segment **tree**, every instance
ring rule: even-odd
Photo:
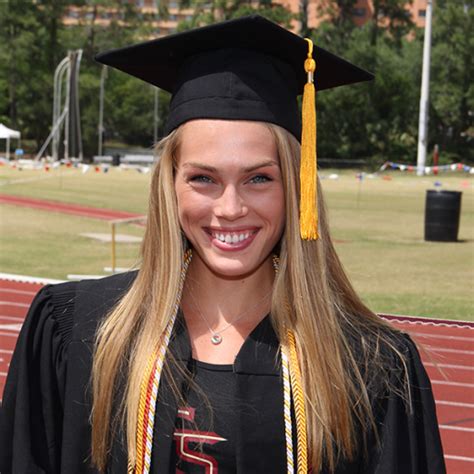
[[[45,123],[50,123],[50,117],[45,121],[44,112],[51,100],[52,92],[49,86],[52,84],[52,72],[50,79],[47,73],[50,53],[48,49],[50,36],[47,29],[42,21],[43,17],[42,5],[25,2],[10,1],[0,3],[0,60],[2,64],[0,73],[0,117],[12,127],[20,129],[23,135],[36,140],[37,145],[40,142]]]
[[[381,30],[387,30],[394,39],[399,43],[404,36],[413,28],[413,23],[407,5],[412,0],[372,0],[373,7],[371,23],[371,45],[375,46],[379,37]]]
[[[472,58],[472,52],[474,48],[474,10],[472,3],[441,0],[435,5],[433,17],[432,65],[430,98],[431,106],[430,129],[430,145],[437,143],[441,146],[441,155],[445,154],[457,160],[474,161],[473,143],[474,137],[474,86],[472,80],[474,76],[474,62]]]
[[[318,151],[320,156],[326,158],[370,158],[375,165],[387,160],[412,162],[416,147],[418,96],[418,89],[421,70],[421,43],[412,41],[403,40],[400,46],[395,47],[389,32],[383,32],[375,46],[371,44],[371,25],[342,32],[334,23],[325,22],[313,34],[313,40],[319,45],[327,48],[359,66],[376,73],[375,81],[320,92],[317,97],[318,121]]]
[[[269,19],[285,26],[289,27],[291,22],[295,17],[291,12],[282,5],[276,4],[269,0],[249,1],[251,0],[214,0],[210,1],[196,0],[183,0],[181,3],[181,8],[193,8],[194,13],[191,19],[180,22],[178,30],[182,31],[199,26],[240,17],[255,13],[257,13]]]

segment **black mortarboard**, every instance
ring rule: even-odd
[[[302,166],[306,178],[302,184],[302,202],[310,203],[306,206],[314,209],[316,173],[316,131],[314,89],[320,90],[373,79],[372,74],[317,46],[313,47],[311,41],[302,38],[257,14],[176,34],[103,53],[96,56],[97,61],[125,72],[172,93],[168,119],[165,129],[166,134],[191,119],[205,119],[251,120],[274,123],[286,129],[302,142]],[[307,212],[303,208],[302,213],[307,231],[302,231],[303,238],[316,238],[317,223],[314,211]],[[305,123],[302,132],[297,98],[304,90],[303,117]],[[308,183],[311,189],[306,193],[305,187]],[[304,99],[311,96],[310,101]]]
[[[261,16],[255,15],[206,26],[96,55],[97,61],[130,74],[173,94],[166,130],[166,134],[186,121],[196,118],[212,118],[266,121],[277,124],[288,130],[300,140],[301,136],[300,121],[296,97],[302,93],[307,76],[303,66],[308,47],[305,40]],[[317,65],[317,73],[314,78],[316,91],[372,79],[371,74],[321,48],[314,46],[314,55]]]

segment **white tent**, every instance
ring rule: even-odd
[[[20,139],[21,135],[19,131],[12,130],[0,123],[0,139],[6,139],[6,157],[7,161],[9,159],[10,151],[10,140],[11,138]]]

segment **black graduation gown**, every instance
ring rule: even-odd
[[[5,474],[68,473],[97,473],[90,465],[90,375],[94,335],[99,321],[130,285],[136,274],[132,272],[97,280],[67,283],[45,287],[35,298],[21,332],[12,360],[4,394],[0,420],[0,473]],[[249,401],[254,409],[240,415],[236,428],[236,458],[238,474],[286,473],[282,391],[278,353],[279,344],[267,317],[246,340],[234,364],[237,377],[237,395]],[[413,414],[408,414],[403,401],[395,394],[381,401],[376,419],[381,439],[381,446],[370,442],[368,460],[361,455],[352,462],[339,461],[336,474],[369,473],[442,474],[445,470],[431,387],[415,346],[407,336],[401,348],[407,355],[413,407]],[[176,421],[177,405],[165,381],[160,386],[155,426],[152,473],[175,473],[175,467],[170,465],[173,433]],[[170,346],[177,359],[187,363],[192,355],[185,326],[177,323]],[[115,436],[108,472],[126,473],[127,458],[120,433]],[[271,443],[266,442],[268,432],[281,433],[281,439],[273,437]]]

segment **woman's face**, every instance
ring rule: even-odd
[[[196,120],[185,123],[182,130],[175,180],[175,189],[177,198],[180,224],[198,256],[213,273],[226,277],[236,277],[251,274],[268,258],[281,237],[285,219],[284,192],[276,143],[271,132],[265,124],[257,122],[214,120]]]

